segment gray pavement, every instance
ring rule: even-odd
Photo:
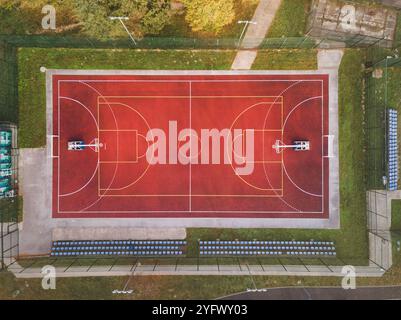
[[[250,24],[247,29],[241,47],[245,49],[250,49],[258,47],[264,39],[270,27],[279,8],[281,4],[281,0],[260,0],[258,5],[252,18],[252,21],[256,22],[256,24]]]
[[[391,287],[362,287],[354,289],[345,290],[340,287],[332,287],[320,288],[306,287],[300,288],[296,287],[278,288],[264,289],[258,292],[251,291],[235,294],[220,298],[222,300],[390,300],[401,300],[401,286],[393,286]]]

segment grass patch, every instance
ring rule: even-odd
[[[317,70],[317,50],[311,49],[290,49],[288,50],[262,50],[258,51],[258,54],[252,67],[252,69],[259,70]]]
[[[305,31],[306,23],[307,13],[309,9],[311,2],[310,0],[283,0],[281,5],[276,14],[272,24],[266,36],[270,38],[289,37],[296,37],[303,36]]]
[[[17,124],[18,118],[18,108],[16,108],[17,102],[17,96],[16,91],[17,83],[16,76],[17,68],[16,53],[16,49],[11,46],[0,43],[0,111],[0,117],[1,121],[9,121]]]
[[[235,56],[235,51],[217,51],[209,50],[199,51],[163,50],[97,49],[53,49],[31,48],[20,48],[18,54],[18,65],[19,121],[19,147],[24,148],[43,147],[46,142],[46,119],[45,114],[46,106],[45,75],[39,72],[40,65],[55,69],[63,68],[70,69],[149,69],[160,70],[164,69],[177,70],[212,70],[229,69]]]
[[[0,199],[0,222],[22,222],[23,218],[23,196],[19,196],[15,198],[6,198]]]
[[[392,208],[391,229],[392,230],[394,230],[401,231],[401,200],[392,200],[392,205],[391,203]]]

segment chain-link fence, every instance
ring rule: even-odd
[[[236,49],[239,45],[237,39],[197,39],[175,38],[143,38],[136,47],[129,39],[116,39],[108,41],[74,37],[26,36],[4,37],[0,36],[0,120],[18,123],[18,77],[17,52],[19,47],[38,47],[51,48],[55,47],[72,48],[122,48],[163,49]],[[386,111],[390,104],[390,98],[399,87],[392,85],[392,70],[401,66],[397,46],[391,49],[372,46],[367,51],[367,71],[365,77],[365,118],[368,188],[383,188],[382,179],[386,172]],[[16,197],[0,201],[0,233],[2,266],[9,256],[18,256],[18,217],[21,211],[21,198]],[[299,49],[318,48],[336,46],[344,46],[328,38],[299,37],[301,38],[272,38],[264,39],[258,47],[262,49]],[[358,46],[358,42],[352,42],[352,46]],[[325,264],[325,261],[319,261],[318,264]],[[332,260],[326,264],[332,264]],[[341,264],[347,263],[341,260]],[[299,264],[297,259],[294,263]]]
[[[399,87],[401,84],[401,59],[398,54],[400,46],[391,49],[373,48],[367,50],[367,57],[365,79],[365,95],[364,99],[365,117],[366,147],[366,160],[367,170],[366,175],[367,185],[369,189],[384,189],[386,186],[386,178],[388,175],[387,142],[387,121],[388,109],[401,107],[399,92]]]

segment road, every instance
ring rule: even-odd
[[[340,287],[312,288],[314,287],[298,288],[278,288],[264,289],[263,291],[253,292],[244,292],[220,298],[222,300],[383,300],[394,299],[398,300],[401,299],[401,286],[391,286],[387,287],[362,287],[351,290],[345,290]]]

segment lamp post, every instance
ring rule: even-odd
[[[238,47],[240,46],[241,42],[241,40],[245,32],[245,31],[249,24],[253,24],[256,25],[257,23],[257,22],[250,20],[240,20],[236,23],[240,24],[244,24],[244,27],[242,31],[238,40]]]
[[[126,17],[110,16],[109,19],[112,20],[119,20],[122,25],[135,45],[137,44],[134,38],[124,23],[123,20],[130,20],[128,19],[130,18]]]

